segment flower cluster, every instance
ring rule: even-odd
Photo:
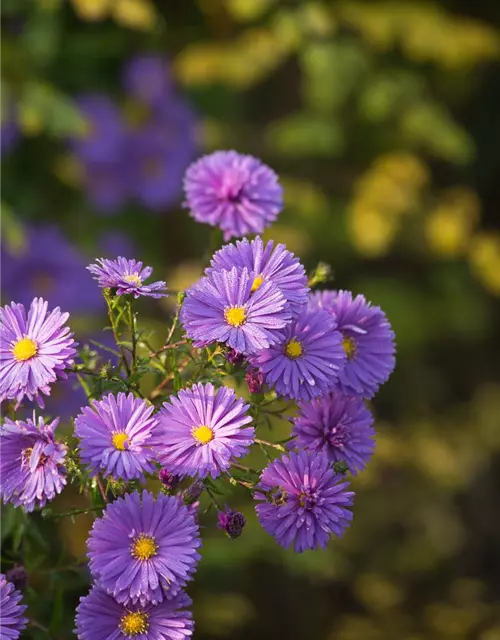
[[[74,438],[67,442],[55,438],[58,420],[6,418],[0,429],[0,494],[3,500],[28,512],[45,505],[72,482],[92,501],[88,511],[97,512],[87,543],[92,586],[76,610],[76,635],[82,640],[125,640],[135,637],[145,640],[181,640],[192,636],[194,624],[185,589],[196,573],[201,543],[198,515],[206,501],[217,508],[217,526],[231,541],[241,537],[246,523],[245,514],[228,505],[220,508],[217,496],[236,484],[251,491],[260,525],[282,545],[298,552],[325,547],[331,538],[342,536],[353,519],[354,496],[346,473],[359,474],[368,463],[375,446],[374,419],[366,404],[387,380],[395,365],[394,334],[384,313],[361,296],[344,290],[311,292],[304,265],[285,246],[256,237],[227,244],[214,253],[202,279],[177,297],[177,308],[163,345],[155,351],[138,325],[134,302],[139,297],[160,298],[166,295],[166,282],[144,283],[153,270],[132,258],[100,259],[87,267],[103,292],[116,345],[116,360],[99,369],[87,357],[75,362],[76,346],[66,322],[69,316],[57,308],[49,313],[47,301],[35,297],[27,314],[24,305],[14,302],[0,310],[0,399],[8,401],[11,412],[26,400],[41,403],[58,378],[77,373],[88,399],[74,418]],[[254,158],[231,151],[207,155],[188,169],[185,177],[186,203],[195,219],[220,227],[226,239],[263,230],[281,210],[282,191],[275,174]],[[154,110],[173,89],[152,58],[131,64],[126,77],[127,89]],[[90,164],[111,158],[124,132],[115,121],[101,137],[97,132],[74,147]],[[24,622],[19,597],[2,577],[2,635],[16,639]],[[292,422],[290,437],[283,443],[261,440],[258,428],[273,415]],[[242,459],[256,446],[264,447],[270,463],[261,471],[248,468]],[[250,391],[250,403],[238,396],[238,384]],[[156,478],[156,493],[144,488],[147,478]],[[104,119],[111,106],[94,102]],[[286,408],[294,410],[291,419],[282,415]],[[230,375],[237,386],[226,384],[225,377]]]

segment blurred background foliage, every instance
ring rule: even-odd
[[[342,541],[333,541],[325,552],[299,555],[281,549],[258,527],[251,506],[239,492],[225,498],[249,518],[243,537],[230,542],[214,528],[215,514],[207,513],[203,560],[193,588],[198,639],[270,638],[344,640],[500,639],[500,390],[498,345],[500,340],[500,164],[500,6],[496,0],[407,1],[297,0],[2,0],[2,301],[29,301],[36,293],[69,311],[78,340],[106,362],[110,336],[102,332],[104,307],[84,267],[95,256],[123,254],[145,260],[175,292],[198,278],[208,253],[209,229],[195,224],[182,208],[181,177],[188,163],[202,153],[224,147],[259,156],[278,172],[285,188],[286,208],[266,236],[286,243],[311,269],[320,259],[333,265],[331,286],[361,292],[387,312],[398,337],[398,366],[374,403],[378,434],[375,459],[354,483],[357,494],[354,523]],[[27,596],[35,623],[26,637],[70,638],[74,606],[87,587],[83,548],[90,516],[46,522],[4,507],[2,515],[2,570],[23,561],[31,573]],[[62,416],[67,428],[85,397],[69,382],[58,385],[46,412]],[[141,307],[143,321],[155,330],[160,345],[173,300]],[[83,499],[68,491],[54,505],[60,512]],[[268,438],[287,436],[287,421],[277,419]]]

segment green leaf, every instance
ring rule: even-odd
[[[299,112],[271,124],[266,134],[267,145],[275,152],[291,156],[336,156],[342,151],[344,140],[343,134],[339,124],[335,119],[318,116],[303,112]]]

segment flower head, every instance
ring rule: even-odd
[[[27,605],[19,604],[22,598],[21,593],[15,589],[13,584],[7,580],[4,574],[0,574],[0,637],[4,640],[17,640],[22,630],[25,629],[28,621],[23,615]]]
[[[373,397],[380,385],[387,381],[395,366],[395,355],[394,333],[389,322],[380,307],[371,305],[362,294],[354,297],[352,292],[340,290],[317,292],[310,297],[310,309],[324,309],[333,316],[343,337],[343,345],[347,358],[346,365],[339,376],[339,387],[343,393],[358,395],[369,398]]]
[[[264,529],[275,538],[280,545],[286,548],[293,544],[295,551],[300,552],[308,549],[325,548],[332,534],[341,537],[352,519],[352,513],[347,507],[352,506],[354,493],[347,490],[349,483],[338,477],[331,467],[327,456],[313,452],[291,453],[273,461],[263,472],[254,496],[260,503],[256,508],[259,520]]]
[[[292,435],[297,436],[295,440],[290,442],[290,446],[317,452],[324,452],[331,462],[345,461],[351,473],[355,474],[364,468],[373,453],[375,445],[373,423],[373,416],[366,407],[362,398],[351,396],[345,396],[339,392],[334,392],[305,403],[299,403],[298,407],[299,411],[298,415],[292,419],[294,425]]]
[[[246,521],[242,513],[227,507],[225,509],[218,512],[218,528],[225,532],[228,538],[234,539],[240,536],[246,523]]]
[[[235,244],[228,244],[214,254],[211,262],[211,266],[207,273],[223,270],[230,270],[234,266],[241,268],[245,267],[256,275],[252,284],[252,291],[256,290],[266,281],[270,281],[278,287],[289,303],[293,312],[297,312],[308,302],[308,279],[303,266],[295,255],[287,250],[284,244],[279,244],[274,247],[274,243],[271,239],[265,246],[262,238],[258,237],[251,241],[245,238]]]
[[[254,427],[243,427],[253,419],[247,413],[249,406],[230,389],[226,387],[215,388],[211,383],[205,384],[198,383],[187,389],[179,391],[178,397],[172,397],[163,406],[158,415],[159,428],[152,444],[157,454],[158,461],[173,473],[183,476],[216,477],[229,468],[232,459],[245,455],[254,439]]]
[[[58,419],[46,424],[41,416],[36,424],[34,415],[32,420],[14,422],[8,417],[0,428],[0,476],[1,480],[0,492],[4,502],[10,502],[16,506],[22,506],[28,513],[37,506],[42,507],[61,492],[66,483],[64,462],[67,451],[67,446],[55,439],[54,433],[59,421]]]
[[[88,540],[88,553],[90,570],[101,586],[120,603],[157,603],[174,597],[190,578],[200,557],[196,550],[200,545],[198,526],[188,508],[183,505],[178,498],[160,493],[155,500],[152,493],[144,491],[127,494],[107,505],[102,517],[95,521]]]
[[[256,291],[252,291],[254,275],[245,268],[241,269],[234,268],[229,271],[214,272],[203,278],[188,291],[181,312],[181,320],[188,336],[195,341],[195,346],[201,346],[214,342],[222,342],[243,354],[255,353],[280,339],[280,330],[292,319],[287,307],[286,299],[276,286],[270,282],[265,282]]]
[[[80,640],[129,640],[134,637],[140,640],[181,640],[192,637],[194,625],[191,612],[186,609],[192,604],[190,599],[186,594],[181,593],[171,600],[167,600],[154,604],[150,603],[143,605],[138,604],[125,606],[119,603],[103,589],[94,585],[88,595],[80,599],[80,603],[76,611],[76,628],[75,632]]]
[[[130,260],[119,256],[116,260],[111,260],[103,258],[97,259],[95,264],[91,264],[87,268],[98,282],[100,287],[116,289],[117,295],[131,294],[136,298],[142,295],[158,298],[166,296],[166,283],[163,281],[158,281],[148,285],[142,283],[151,276],[153,269],[147,266],[143,267],[142,262],[131,259]]]
[[[92,401],[92,407],[84,407],[75,420],[75,434],[80,440],[80,454],[82,461],[90,467],[93,475],[101,471],[106,475],[111,475],[116,479],[130,480],[143,477],[144,472],[154,472],[154,454],[151,447],[151,440],[157,425],[156,417],[152,415],[154,407],[131,393],[120,392],[116,396],[110,393],[99,401]]]
[[[259,160],[249,155],[243,155],[233,151],[218,151],[201,158],[189,167],[185,175],[184,184],[186,196],[186,205],[190,210],[190,214],[196,221],[219,227],[224,233],[225,240],[251,233],[260,233],[276,219],[283,206],[283,193],[276,174]]]
[[[330,391],[338,380],[339,372],[344,365],[345,357],[342,347],[340,333],[336,330],[334,320],[325,312],[312,312],[304,309],[281,333],[279,342],[251,358],[252,364],[260,368],[263,373],[265,383],[275,387],[276,392],[282,396],[298,400],[309,400]]]
[[[29,400],[36,399],[39,405],[43,407],[43,401],[39,392],[50,395],[50,385],[59,377],[66,378],[65,368],[71,366],[76,352],[72,333],[64,325],[70,315],[67,313],[62,313],[58,307],[48,314],[48,304],[41,298],[34,298],[27,315],[23,305],[14,303],[0,308],[0,400],[15,399],[19,404],[26,395]]]

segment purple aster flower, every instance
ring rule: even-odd
[[[132,169],[130,165],[130,159],[127,153],[123,152],[119,157],[111,161],[103,162],[86,162],[83,167],[83,186],[89,201],[96,211],[104,215],[113,215],[123,206],[132,192]]]
[[[142,606],[138,604],[125,606],[119,603],[98,586],[93,586],[88,595],[80,599],[80,603],[76,611],[76,627],[75,632],[79,640],[129,640],[133,637],[139,640],[181,640],[192,637],[194,625],[191,612],[186,609],[191,605],[191,599],[186,594],[181,593],[172,600],[165,600],[156,604],[149,603]]]
[[[152,415],[154,407],[131,393],[120,392],[116,397],[111,393],[98,401],[92,401],[92,407],[84,407],[75,420],[75,434],[80,440],[80,455],[83,462],[91,468],[91,475],[95,475],[101,471],[106,475],[127,481],[134,479],[143,479],[144,472],[151,473],[155,470],[153,463],[154,454],[151,448],[151,440],[157,425],[156,417]]]
[[[215,253],[211,261],[211,268],[207,269],[208,274],[214,271],[229,270],[233,267],[246,268],[253,273],[257,274],[252,285],[252,291],[256,290],[267,280],[275,284],[281,291],[290,304],[292,312],[296,313],[308,302],[308,279],[304,268],[294,254],[288,251],[284,244],[278,244],[275,248],[272,240],[265,245],[261,238],[258,237],[251,241],[246,238],[233,244],[228,244]]]
[[[88,540],[88,553],[90,570],[101,586],[120,603],[129,604],[152,602],[154,604],[174,597],[190,578],[200,557],[196,550],[200,545],[199,530],[193,516],[177,497],[160,493],[155,500],[152,493],[144,491],[128,494],[107,505],[102,517],[95,521]]]
[[[172,397],[163,406],[158,415],[159,427],[153,442],[159,462],[173,473],[183,476],[216,477],[228,469],[233,459],[245,455],[254,439],[254,427],[242,427],[253,420],[247,413],[249,406],[230,389],[222,386],[216,390],[211,383],[205,384],[194,384],[190,389],[180,390],[177,397]]]
[[[291,320],[291,315],[287,308],[286,300],[278,288],[270,282],[264,282],[256,291],[251,292],[255,276],[246,269],[239,269],[235,267],[230,271],[215,272],[203,278],[188,291],[181,312],[181,320],[188,336],[195,341],[195,346],[202,346],[215,342],[221,342],[244,354],[255,353],[266,348],[280,339],[280,330]]]
[[[0,474],[1,478],[0,491],[3,501],[12,503],[16,507],[23,507],[26,512],[31,512],[36,507],[42,507],[61,492],[66,483],[66,471],[64,465],[67,448],[63,443],[55,440],[54,433],[59,421],[58,419],[46,424],[41,416],[36,424],[34,414],[33,420],[13,421],[7,418],[0,428]]]
[[[291,420],[294,424],[292,434],[297,438],[289,443],[291,447],[319,452],[323,451],[332,463],[344,461],[353,475],[364,468],[373,453],[375,445],[372,413],[366,408],[363,399],[355,396],[346,396],[337,391],[305,403],[299,403],[298,407],[299,411],[298,415]]]
[[[95,264],[91,264],[87,268],[98,282],[99,286],[103,288],[108,288],[117,289],[117,295],[131,294],[136,298],[142,295],[158,298],[166,296],[166,283],[163,281],[158,281],[148,285],[143,284],[144,280],[150,277],[153,271],[151,267],[147,266],[143,267],[143,263],[132,259],[127,259],[119,256],[116,260],[111,260],[103,258],[97,259]]]
[[[25,395],[31,400],[36,399],[39,405],[43,407],[43,400],[39,392],[50,395],[50,385],[59,377],[66,378],[64,370],[73,364],[73,358],[76,353],[73,335],[64,325],[70,315],[67,313],[62,313],[58,307],[48,314],[48,304],[41,298],[34,298],[27,315],[23,305],[14,303],[0,308],[0,401],[7,399],[15,399],[19,405]]]
[[[86,258],[75,246],[71,245],[58,227],[50,225],[37,225],[28,228],[25,233],[23,246],[16,251],[3,244],[1,256],[2,276],[2,292],[7,298],[14,299],[27,306],[35,296],[43,296],[51,307],[59,306],[71,313],[89,313],[102,310],[104,306],[103,300],[95,286],[85,272]]]
[[[222,530],[230,539],[234,539],[240,536],[246,523],[246,521],[242,513],[232,509],[226,506],[225,509],[218,512],[218,528]]]
[[[85,94],[76,99],[77,106],[87,122],[87,130],[84,135],[71,138],[69,142],[71,147],[77,155],[79,159],[86,163],[101,163],[114,162],[122,153],[126,135],[125,126],[119,109],[106,94]]]
[[[362,294],[354,297],[350,291],[318,291],[310,297],[310,305],[312,309],[324,309],[333,316],[343,337],[343,344],[347,359],[346,365],[339,376],[339,387],[343,393],[359,395],[369,398],[373,397],[380,385],[387,381],[395,366],[395,354],[394,333],[386,316],[378,306],[372,306]]]
[[[21,593],[15,589],[13,584],[8,582],[4,574],[0,574],[0,637],[4,640],[15,640],[19,637],[22,630],[25,629],[28,621],[23,615],[27,605],[20,604],[22,597]]]
[[[278,394],[296,400],[309,400],[330,391],[337,382],[339,374],[345,362],[345,356],[342,346],[342,336],[336,329],[334,321],[326,312],[318,311],[314,312],[304,309],[281,333],[279,342],[251,358],[252,364],[260,368],[263,373],[266,384],[273,386]]]
[[[123,84],[126,92],[135,98],[147,105],[154,106],[170,96],[172,89],[172,81],[168,61],[162,57],[152,54],[144,54],[136,56],[128,61],[124,69],[123,76]]]
[[[327,457],[321,454],[302,451],[298,453],[291,453],[275,460],[264,469],[254,495],[255,499],[262,502],[256,508],[259,520],[263,528],[276,539],[279,544],[286,548],[293,544],[295,552],[301,552],[308,549],[325,548],[332,534],[341,537],[352,519],[352,512],[347,508],[353,504],[354,493],[347,490],[349,483],[335,474]]]
[[[270,168],[254,157],[240,154],[234,151],[217,151],[198,160],[189,167],[185,175],[184,186],[186,197],[186,207],[190,209],[190,215],[199,222],[219,227],[224,233],[225,240],[251,233],[260,233],[276,219],[283,206],[283,191],[276,174]]]

